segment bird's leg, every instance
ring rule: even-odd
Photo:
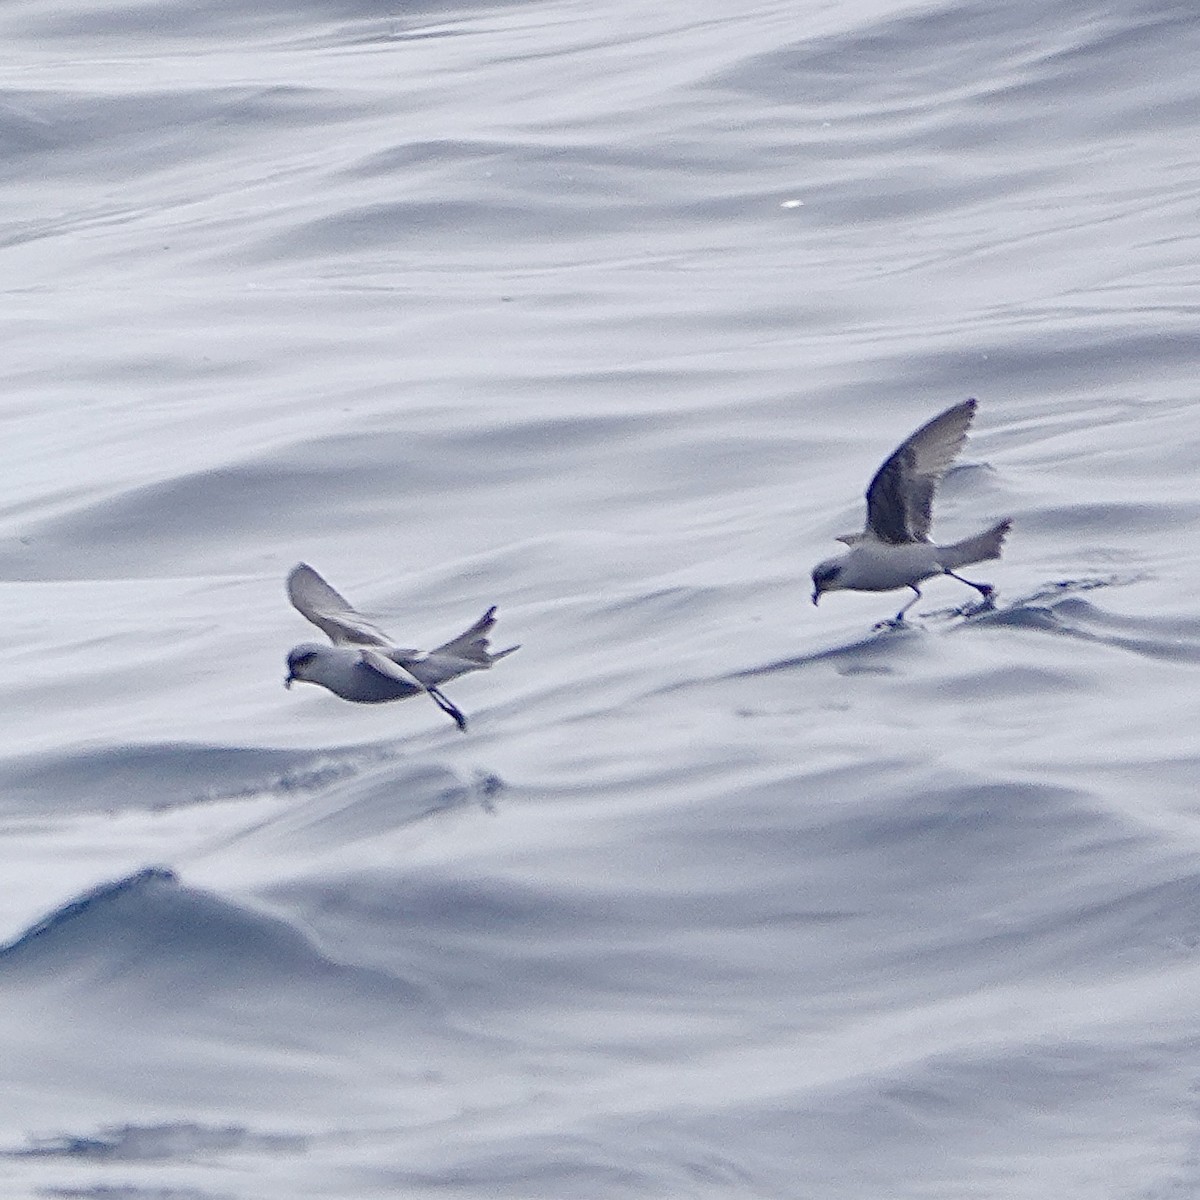
[[[910,608],[922,598],[922,594],[919,589],[915,584],[909,584],[914,593],[914,597],[899,610],[895,619],[897,623],[903,622],[905,614]]]
[[[424,688],[440,709],[454,720],[460,731],[466,732],[467,726],[466,718],[458,708],[444,696],[436,686],[428,686]]]
[[[894,618],[885,619],[880,621],[873,627],[875,631],[905,627],[904,617],[909,608],[922,598],[922,594],[915,584],[909,584],[915,595],[909,602],[901,608]]]
[[[943,573],[971,587],[979,592],[983,599],[985,605],[991,602],[995,592],[995,588],[989,584],[982,584],[973,582],[948,569]]]

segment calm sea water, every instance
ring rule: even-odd
[[[403,1197],[1183,1200],[1200,1190],[1200,492],[1199,16],[1189,3],[876,2],[422,5],[18,2],[0,11],[4,472],[0,510],[0,613],[6,633],[0,773],[0,1195],[165,1200]],[[972,442],[944,488],[936,532],[947,541],[1012,515],[1006,558],[975,571],[1001,589],[993,614],[963,618],[964,588],[933,582],[909,629],[874,632],[897,598],[836,594],[812,608],[807,573],[862,516],[861,490],[880,460],[921,421],[970,394],[981,402]],[[286,602],[282,579],[304,558],[405,643],[431,646],[498,604],[497,643],[521,652],[446,689],[473,721],[466,737],[424,700],[367,708],[282,683],[286,650],[311,632]]]

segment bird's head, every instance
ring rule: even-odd
[[[286,688],[290,689],[293,682],[300,681],[311,681],[313,664],[319,659],[325,647],[314,643],[307,643],[294,647],[287,656],[288,674],[284,682]]]
[[[812,577],[814,588],[812,598],[814,606],[818,604],[820,596],[825,592],[840,589],[844,586],[841,582],[843,559],[831,559],[822,562],[812,571]]]

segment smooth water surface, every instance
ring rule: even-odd
[[[0,617],[8,634],[0,765],[0,1195],[136,1200],[411,1197],[1183,1200],[1200,1189],[1200,548],[1198,14],[1186,3],[941,2],[421,5],[17,2],[0,9],[4,476],[0,531]],[[973,438],[942,490],[935,535],[950,541],[1011,515],[1005,559],[973,570],[1000,589],[995,610],[971,616],[960,584],[931,582],[907,629],[874,629],[905,597],[833,594],[813,609],[807,572],[862,520],[862,490],[885,454],[926,418],[971,394],[981,402]],[[282,580],[303,558],[406,645],[433,646],[498,604],[497,643],[520,653],[445,688],[472,721],[465,737],[426,699],[356,707],[313,687],[281,688],[286,650],[313,633],[287,604]]]

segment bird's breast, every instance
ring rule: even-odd
[[[845,586],[863,591],[888,591],[909,586],[942,571],[935,545],[925,542],[898,545],[869,541],[855,546],[847,557],[845,572]]]

